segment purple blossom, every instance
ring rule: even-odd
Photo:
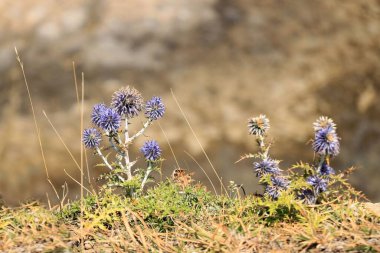
[[[299,199],[303,200],[305,203],[310,204],[315,204],[317,199],[314,193],[311,189],[302,189],[300,193],[298,195]]]
[[[119,89],[119,90],[114,93],[112,97],[111,106],[115,109],[118,114],[122,116],[124,115],[128,118],[132,118],[138,116],[139,112],[142,110],[143,104],[143,100],[142,96],[139,91],[132,87],[127,86],[127,87]]]
[[[161,155],[161,149],[158,144],[155,140],[148,140],[150,141],[146,141],[141,149],[141,151],[146,159],[147,160],[152,162],[155,161],[159,159]]]
[[[101,117],[101,116],[107,108],[104,103],[99,103],[101,104],[96,104],[93,108],[93,110],[91,116],[91,120],[95,126],[100,127]]]
[[[328,175],[335,174],[335,170],[331,167],[325,162],[324,161],[320,169],[320,174],[323,175],[330,176]]]
[[[328,182],[327,180],[317,176],[309,176],[306,181],[307,181],[307,183],[311,185],[314,189],[317,194],[321,193],[327,190]]]
[[[315,132],[315,138],[312,145],[315,152],[322,155],[328,155],[335,156],[339,154],[340,148],[339,139],[335,131],[332,127],[329,127],[325,128]]]
[[[266,186],[265,193],[267,194],[272,198],[277,200],[281,193],[281,191],[288,189],[289,185],[289,181],[283,177],[276,176],[278,177],[273,176],[272,178],[271,176],[271,184]]]
[[[86,148],[93,148],[98,147],[101,141],[101,134],[94,128],[90,128],[88,129],[84,129],[83,134],[83,138],[82,140]]]
[[[148,118],[152,120],[156,120],[162,117],[164,117],[163,116],[165,112],[165,106],[163,103],[161,98],[159,97],[153,97],[152,99],[146,102],[145,109],[145,114],[147,117]]]
[[[277,175],[281,173],[281,170],[278,165],[279,165],[279,161],[271,159],[272,158],[267,158],[255,163],[254,161],[253,166],[256,173],[256,176],[260,178],[261,177],[268,174]]]
[[[120,126],[121,121],[121,117],[120,116],[115,110],[110,108],[106,108],[103,112],[100,118],[100,122],[99,124],[102,129],[109,132],[117,132]]]

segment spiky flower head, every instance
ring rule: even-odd
[[[101,103],[98,104],[94,105],[93,110],[91,116],[91,120],[95,126],[100,127],[101,117],[101,116],[107,108],[105,104]]]
[[[321,175],[325,175],[328,176],[332,174],[335,174],[335,170],[326,163],[328,162],[324,162],[321,167],[319,172],[320,172]]]
[[[87,128],[89,129],[84,129],[83,134],[83,138],[82,140],[86,148],[93,148],[98,147],[101,141],[101,134],[94,128]]]
[[[321,116],[313,123],[313,127],[315,132],[322,130],[322,129],[331,128],[335,130],[336,130],[336,125],[331,118],[329,118],[325,116]]]
[[[145,113],[146,117],[152,120],[156,120],[162,117],[164,117],[163,116],[165,112],[165,106],[163,103],[161,98],[159,97],[151,97],[153,98],[146,102],[145,109]]]
[[[267,185],[265,189],[265,193],[269,195],[271,198],[276,199],[280,196],[281,192],[282,191],[287,189],[289,185],[289,181],[283,177],[277,176],[272,176],[271,179],[271,185]]]
[[[128,86],[122,88],[115,92],[114,93],[112,97],[111,106],[115,109],[118,114],[122,116],[124,115],[128,118],[132,118],[138,116],[139,112],[142,110],[143,104],[143,98],[140,92],[135,89],[135,88]]]
[[[160,158],[161,154],[161,149],[158,144],[155,140],[150,140],[146,141],[141,149],[141,151],[146,159],[146,160],[151,161],[151,162],[156,161]]]
[[[109,132],[117,132],[120,126],[121,120],[121,116],[112,108],[106,108],[101,115],[99,124],[102,129]]]
[[[262,136],[266,134],[270,127],[270,123],[268,118],[264,115],[260,114],[258,117],[254,117],[249,119],[248,122],[248,126],[249,134],[258,136]]]
[[[317,199],[317,198],[314,193],[311,189],[302,189],[299,193],[298,195],[299,199],[303,200],[306,204],[315,204]]]
[[[315,152],[322,155],[328,155],[335,156],[339,154],[340,148],[339,139],[335,131],[332,127],[328,127],[315,132],[315,138],[312,145]]]
[[[264,175],[270,174],[275,175],[277,175],[281,173],[281,169],[279,167],[279,161],[271,159],[272,158],[267,158],[255,163],[254,161],[253,166],[256,173],[256,176],[260,178]]]
[[[311,185],[314,189],[316,193],[321,193],[327,190],[328,181],[327,180],[322,178],[318,176],[309,176],[306,181],[307,181],[307,183]]]

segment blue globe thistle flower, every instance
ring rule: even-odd
[[[314,193],[311,189],[303,189],[299,192],[298,197],[298,198],[302,200],[307,204],[315,204],[317,199],[317,198]]]
[[[264,175],[269,174],[277,175],[280,174],[281,170],[278,165],[279,165],[279,161],[268,158],[266,158],[261,161],[253,163],[253,166],[256,173],[256,176],[260,178],[261,177]]]
[[[266,134],[270,127],[269,119],[264,115],[259,115],[258,117],[254,117],[249,119],[248,122],[248,126],[249,134],[258,136],[262,136]]]
[[[309,176],[306,181],[307,181],[308,185],[309,183],[314,188],[316,193],[321,193],[327,190],[328,182],[327,180],[317,176]]]
[[[322,130],[322,129],[331,128],[335,130],[336,130],[336,125],[331,118],[329,118],[325,116],[321,116],[313,123],[313,127],[315,132]]]
[[[119,129],[121,121],[121,117],[114,109],[110,108],[106,108],[101,115],[99,124],[102,129],[109,132],[115,132]]]
[[[283,189],[287,189],[290,183],[286,178],[278,176],[272,176],[271,179],[272,185]]]
[[[101,141],[101,134],[94,128],[90,128],[88,129],[84,129],[83,134],[83,138],[82,140],[86,148],[93,148],[98,147]]]
[[[335,156],[339,154],[340,148],[339,139],[335,131],[332,127],[328,127],[320,130],[315,133],[315,138],[312,145],[315,152],[320,154],[323,155],[328,155]]]
[[[325,175],[328,176],[332,174],[335,174],[335,170],[331,167],[325,162],[324,162],[321,167],[320,171],[319,171],[321,175]]]
[[[142,110],[143,104],[143,99],[141,93],[134,88],[129,86],[120,89],[114,93],[112,97],[111,106],[115,109],[118,114],[122,116],[124,115],[128,118],[132,118],[138,116],[139,112]]]
[[[148,118],[152,120],[156,120],[162,117],[164,117],[163,116],[165,112],[165,106],[163,103],[161,98],[159,97],[153,97],[152,99],[146,102],[145,109],[145,114],[147,117]]]
[[[286,179],[282,177],[271,177],[271,185],[267,185],[265,191],[265,193],[269,195],[271,198],[276,199],[280,196],[281,192],[282,191],[287,189],[289,185],[289,181]]]
[[[150,141],[146,141],[141,149],[141,151],[146,159],[146,160],[151,161],[155,161],[159,159],[161,155],[161,149],[158,144],[155,140],[148,140]]]
[[[101,116],[107,108],[104,103],[101,103],[99,104],[94,105],[93,110],[91,116],[91,120],[95,126],[100,127],[101,117]]]

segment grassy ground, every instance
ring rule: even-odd
[[[100,194],[86,196],[81,216],[80,202],[73,202],[60,207],[46,208],[34,202],[15,208],[2,207],[0,213],[0,252],[79,252],[83,250],[87,252],[229,252],[281,252],[285,251],[296,252],[302,251],[319,252],[378,252],[380,248],[380,218],[351,196],[341,196],[317,205],[305,205],[286,193],[277,201],[252,195],[241,197],[238,190],[231,190],[229,195],[213,195],[200,184],[182,185],[168,180],[149,190],[145,195],[132,199],[104,190]]]

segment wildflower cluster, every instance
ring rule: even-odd
[[[340,146],[339,139],[336,132],[336,125],[333,120],[324,116],[322,116],[313,124],[314,128],[314,134],[315,136],[312,145],[314,151],[318,156],[316,160],[316,164],[312,167],[311,174],[306,179],[306,181],[311,188],[301,189],[299,196],[307,202],[312,204],[317,202],[318,198],[323,192],[327,191],[329,180],[331,175],[335,174],[335,170],[330,166],[330,159],[338,155],[340,150]]]
[[[268,118],[264,115],[259,115],[248,120],[248,130],[249,134],[254,135],[260,150],[257,154],[247,156],[257,160],[253,163],[254,171],[260,182],[265,188],[264,194],[274,200],[277,200],[282,193],[287,190],[294,193],[300,199],[309,204],[315,204],[323,193],[327,191],[331,175],[335,174],[334,170],[330,165],[330,160],[339,154],[340,149],[339,138],[336,132],[336,125],[331,118],[322,116],[313,124],[314,130],[314,139],[312,145],[314,152],[318,155],[314,165],[307,165],[304,174],[301,176],[297,174],[283,175],[283,171],[279,167],[279,161],[274,159],[269,156],[269,150],[270,146],[266,142],[266,138],[270,125]],[[301,178],[303,178],[303,183],[299,183]]]
[[[136,138],[142,135],[149,126],[156,120],[162,118],[165,112],[165,106],[160,97],[154,97],[145,103],[140,92],[133,87],[127,86],[117,91],[113,94],[110,107],[103,103],[96,104],[93,108],[91,115],[91,120],[93,127],[83,130],[83,142],[86,148],[93,149],[97,155],[101,157],[106,167],[113,173],[114,185],[125,186],[138,180],[140,191],[144,188],[151,172],[156,169],[161,156],[161,149],[155,140],[147,140],[140,150],[144,157],[147,163],[147,168],[143,174],[139,175],[132,170],[137,160],[132,161],[129,155],[130,146]],[[132,136],[128,127],[131,123],[131,119],[137,117],[143,111],[147,121],[143,124],[142,128]],[[104,152],[110,149],[115,153],[115,161],[109,161],[110,154],[105,155]],[[108,139],[108,144],[102,145],[103,138]],[[136,183],[134,188],[131,192],[136,190]]]
[[[264,115],[259,115],[258,117],[254,117],[248,120],[248,126],[249,134],[254,135],[258,144],[260,148],[260,152],[255,156],[253,156],[259,159],[253,163],[253,167],[257,177],[259,178],[260,182],[265,188],[265,194],[273,199],[277,199],[280,195],[282,191],[288,189],[289,183],[288,179],[282,175],[282,171],[279,167],[279,161],[271,158],[268,156],[270,145],[266,145],[265,140],[267,133],[270,128],[270,123],[268,118]]]

